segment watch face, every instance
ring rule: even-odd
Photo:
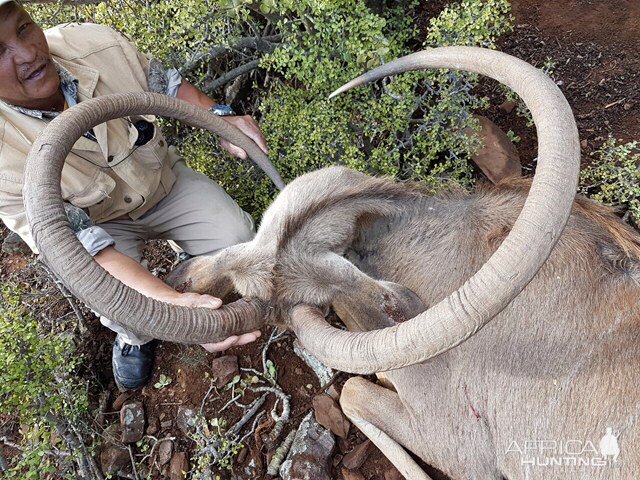
[[[222,116],[231,116],[235,115],[235,113],[230,106],[224,105],[216,105],[210,109],[211,112],[217,115]]]

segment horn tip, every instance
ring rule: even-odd
[[[335,97],[341,93],[342,93],[345,91],[344,87],[345,86],[341,87],[332,92],[328,97],[329,100],[333,99]]]

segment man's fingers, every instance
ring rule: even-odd
[[[229,348],[235,344],[239,337],[237,336],[231,336],[221,342],[205,344],[201,345],[204,349],[211,353],[225,350]]]
[[[201,345],[204,349],[211,353],[225,350],[233,346],[242,345],[255,341],[256,339],[260,337],[261,333],[259,330],[247,333],[246,333],[239,336],[235,335],[229,337],[221,342],[205,344]]]
[[[217,309],[221,307],[223,303],[222,299],[208,295],[201,295],[201,298],[202,302],[199,306],[215,309]]]
[[[238,128],[246,135],[253,140],[264,153],[268,153],[267,143],[258,125],[252,117],[244,115],[244,116],[223,117],[225,121],[230,123]],[[225,139],[221,143],[223,148],[233,155],[243,159],[247,158],[246,152],[238,147],[229,143]]]
[[[222,148],[224,149],[232,155],[239,158],[244,160],[247,159],[247,153],[242,149],[233,144],[232,144],[225,140],[222,140],[221,143]]]
[[[246,126],[242,131],[253,140],[266,155],[268,152],[266,141],[259,127],[253,118],[249,117],[243,117],[246,118]]]
[[[255,136],[251,136],[251,137],[265,154],[268,154],[268,149],[267,145],[266,140],[262,134],[258,131]]]
[[[261,336],[261,331],[257,330],[258,331],[255,331],[240,335],[237,340],[236,345],[242,345],[250,343],[254,341]]]

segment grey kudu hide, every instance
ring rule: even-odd
[[[447,47],[416,53],[385,65],[347,84],[341,91],[384,76],[423,68],[456,68],[488,75],[515,90],[530,108],[538,133],[538,166],[532,183],[514,182],[468,193],[453,190],[430,197],[417,184],[402,184],[335,167],[300,176],[287,186],[266,212],[254,241],[227,248],[216,256],[196,258],[182,264],[171,276],[172,284],[186,290],[222,295],[232,286],[245,297],[217,311],[171,306],[147,298],[119,283],[95,264],[69,229],[60,197],[60,168],[73,143],[83,132],[108,119],[139,114],[167,115],[211,130],[245,149],[254,160],[264,162],[257,147],[223,121],[176,100],[151,94],[120,95],[84,102],[55,119],[33,147],[27,164],[25,195],[27,212],[37,244],[47,263],[74,293],[98,312],[140,333],[183,343],[205,343],[258,328],[267,323],[282,323],[294,330],[304,346],[329,366],[351,373],[378,374],[380,385],[355,376],[344,385],[340,402],[346,414],[410,480],[430,478],[407,451],[454,479],[640,479],[640,441],[636,419],[640,410],[638,318],[638,238],[607,210],[581,198],[574,202],[580,158],[577,131],[570,108],[557,86],[537,69],[517,59],[495,51],[465,47]],[[335,308],[349,331],[329,326],[321,313],[328,304]]]

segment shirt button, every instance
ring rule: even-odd
[[[113,155],[109,155],[107,159],[108,163],[112,162],[114,160],[114,156]]]
[[[125,196],[124,199],[125,203],[130,203],[132,202],[132,198],[129,196]]]

